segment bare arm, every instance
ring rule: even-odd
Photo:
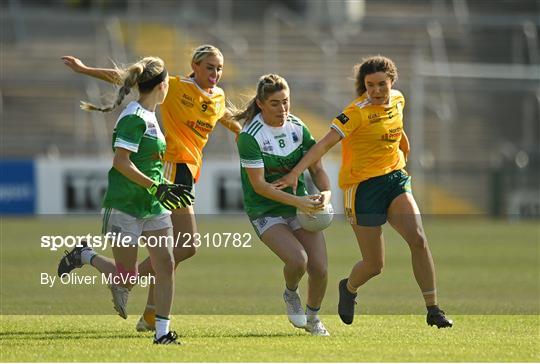
[[[408,138],[404,130],[402,132],[402,137],[400,141],[399,148],[403,153],[406,161],[408,160],[408,156],[410,152],[410,143]]]
[[[227,109],[223,117],[219,119],[219,122],[225,127],[237,135],[239,134],[242,129],[242,127],[240,123],[234,119],[232,113]]]
[[[63,56],[61,58],[66,66],[72,69],[74,72],[84,74],[92,77],[97,78],[110,83],[119,84],[121,83],[121,78],[119,73],[117,70],[113,69],[95,68],[86,66],[81,60],[75,57],[71,56]]]
[[[321,209],[323,206],[320,202],[318,197],[308,196],[304,196],[302,197],[290,194],[277,189],[265,180],[264,173],[264,168],[245,168],[247,174],[251,184],[253,187],[256,193],[264,197],[281,203],[293,206],[302,211],[308,214],[311,214]]]
[[[303,171],[318,161],[334,146],[341,140],[341,136],[332,128],[323,138],[313,146],[293,169],[285,176],[281,178],[273,184],[276,188],[282,189],[292,185],[294,191],[296,191],[297,184],[299,176],[303,173]]]
[[[155,183],[150,178],[142,173],[133,163],[129,157],[132,152],[124,148],[116,147],[113,162],[113,167],[119,171],[123,175],[133,182],[145,188],[149,188]]]
[[[330,202],[331,196],[330,180],[326,172],[323,167],[321,159],[309,167],[309,171],[315,185],[321,193],[322,198],[321,202],[325,205]]]

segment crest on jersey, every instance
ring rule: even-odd
[[[145,134],[150,136],[157,137],[157,129],[155,124],[150,122],[147,122],[147,128]]]
[[[268,140],[264,140],[263,143],[263,151],[266,152],[272,152],[273,150],[273,146],[272,146],[270,141]]]
[[[299,138],[296,132],[293,131],[292,134],[292,138],[294,143],[298,142]]]

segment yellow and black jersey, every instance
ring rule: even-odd
[[[383,175],[405,167],[405,158],[399,146],[403,131],[403,110],[405,103],[403,95],[398,90],[391,90],[389,103],[385,105],[372,105],[366,93],[356,99],[344,109],[344,111],[333,120],[331,127],[342,136],[342,162],[339,177],[339,183],[342,188],[359,183],[370,178]]]
[[[169,81],[169,90],[166,98],[161,107],[161,111],[167,146],[164,158],[167,162],[187,164],[197,181],[202,163],[202,151],[208,139],[209,134],[215,126],[218,120],[222,118],[226,111],[224,90],[216,86],[209,93],[202,89],[191,78],[177,77],[170,76]]]

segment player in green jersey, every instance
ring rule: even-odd
[[[155,344],[176,344],[177,334],[169,329],[170,317],[174,288],[174,268],[172,223],[169,210],[190,205],[193,197],[188,186],[168,183],[163,176],[163,156],[166,144],[155,115],[155,108],[164,101],[168,91],[168,75],[162,60],[155,57],[146,57],[120,72],[123,82],[113,106],[102,108],[83,102],[81,107],[88,111],[110,111],[119,105],[132,88],[136,86],[140,95],[138,101],[129,103],[118,118],[113,134],[114,161],[108,175],[108,185],[104,200],[103,233],[115,237],[111,240],[115,262],[98,255],[89,247],[82,247],[67,254],[60,263],[58,273],[63,275],[73,269],[74,265],[91,264],[108,277],[115,307],[121,317],[127,318],[126,306],[130,289],[136,284],[139,275],[155,274],[156,322]],[[146,241],[151,264],[137,266],[137,247]],[[151,240],[158,243],[150,244]]]
[[[330,182],[320,160],[310,166],[310,171],[313,181],[321,193],[315,196],[308,196],[302,175],[299,179],[296,194],[289,190],[281,191],[273,187],[271,183],[288,173],[315,142],[305,124],[298,118],[289,114],[290,98],[289,88],[285,79],[277,75],[271,74],[260,77],[257,87],[257,94],[244,111],[237,113],[236,119],[245,123],[238,139],[238,146],[241,163],[241,176],[244,195],[244,208],[253,226],[261,240],[283,261],[286,287],[283,295],[286,304],[289,320],[295,327],[302,328],[314,335],[329,336],[328,332],[317,315],[326,290],[327,282],[327,256],[324,235],[320,232],[310,232],[301,228],[296,215],[297,210],[310,214],[322,209],[330,200]],[[307,270],[308,276],[308,293],[306,311],[304,311],[297,291],[299,282]]]

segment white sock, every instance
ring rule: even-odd
[[[285,290],[288,295],[292,295],[296,293],[297,293],[298,287],[294,290],[290,290],[286,285],[285,288],[286,288]]]
[[[81,262],[84,264],[90,264],[91,259],[98,254],[91,248],[86,248],[81,251]]]
[[[313,309],[306,305],[306,312],[307,320],[310,321],[317,321],[318,319],[318,313],[320,309],[321,308],[315,309]]]
[[[167,319],[156,315],[156,321],[155,326],[156,332],[155,337],[158,339],[165,335],[167,335],[169,331],[170,321],[170,319]]]

